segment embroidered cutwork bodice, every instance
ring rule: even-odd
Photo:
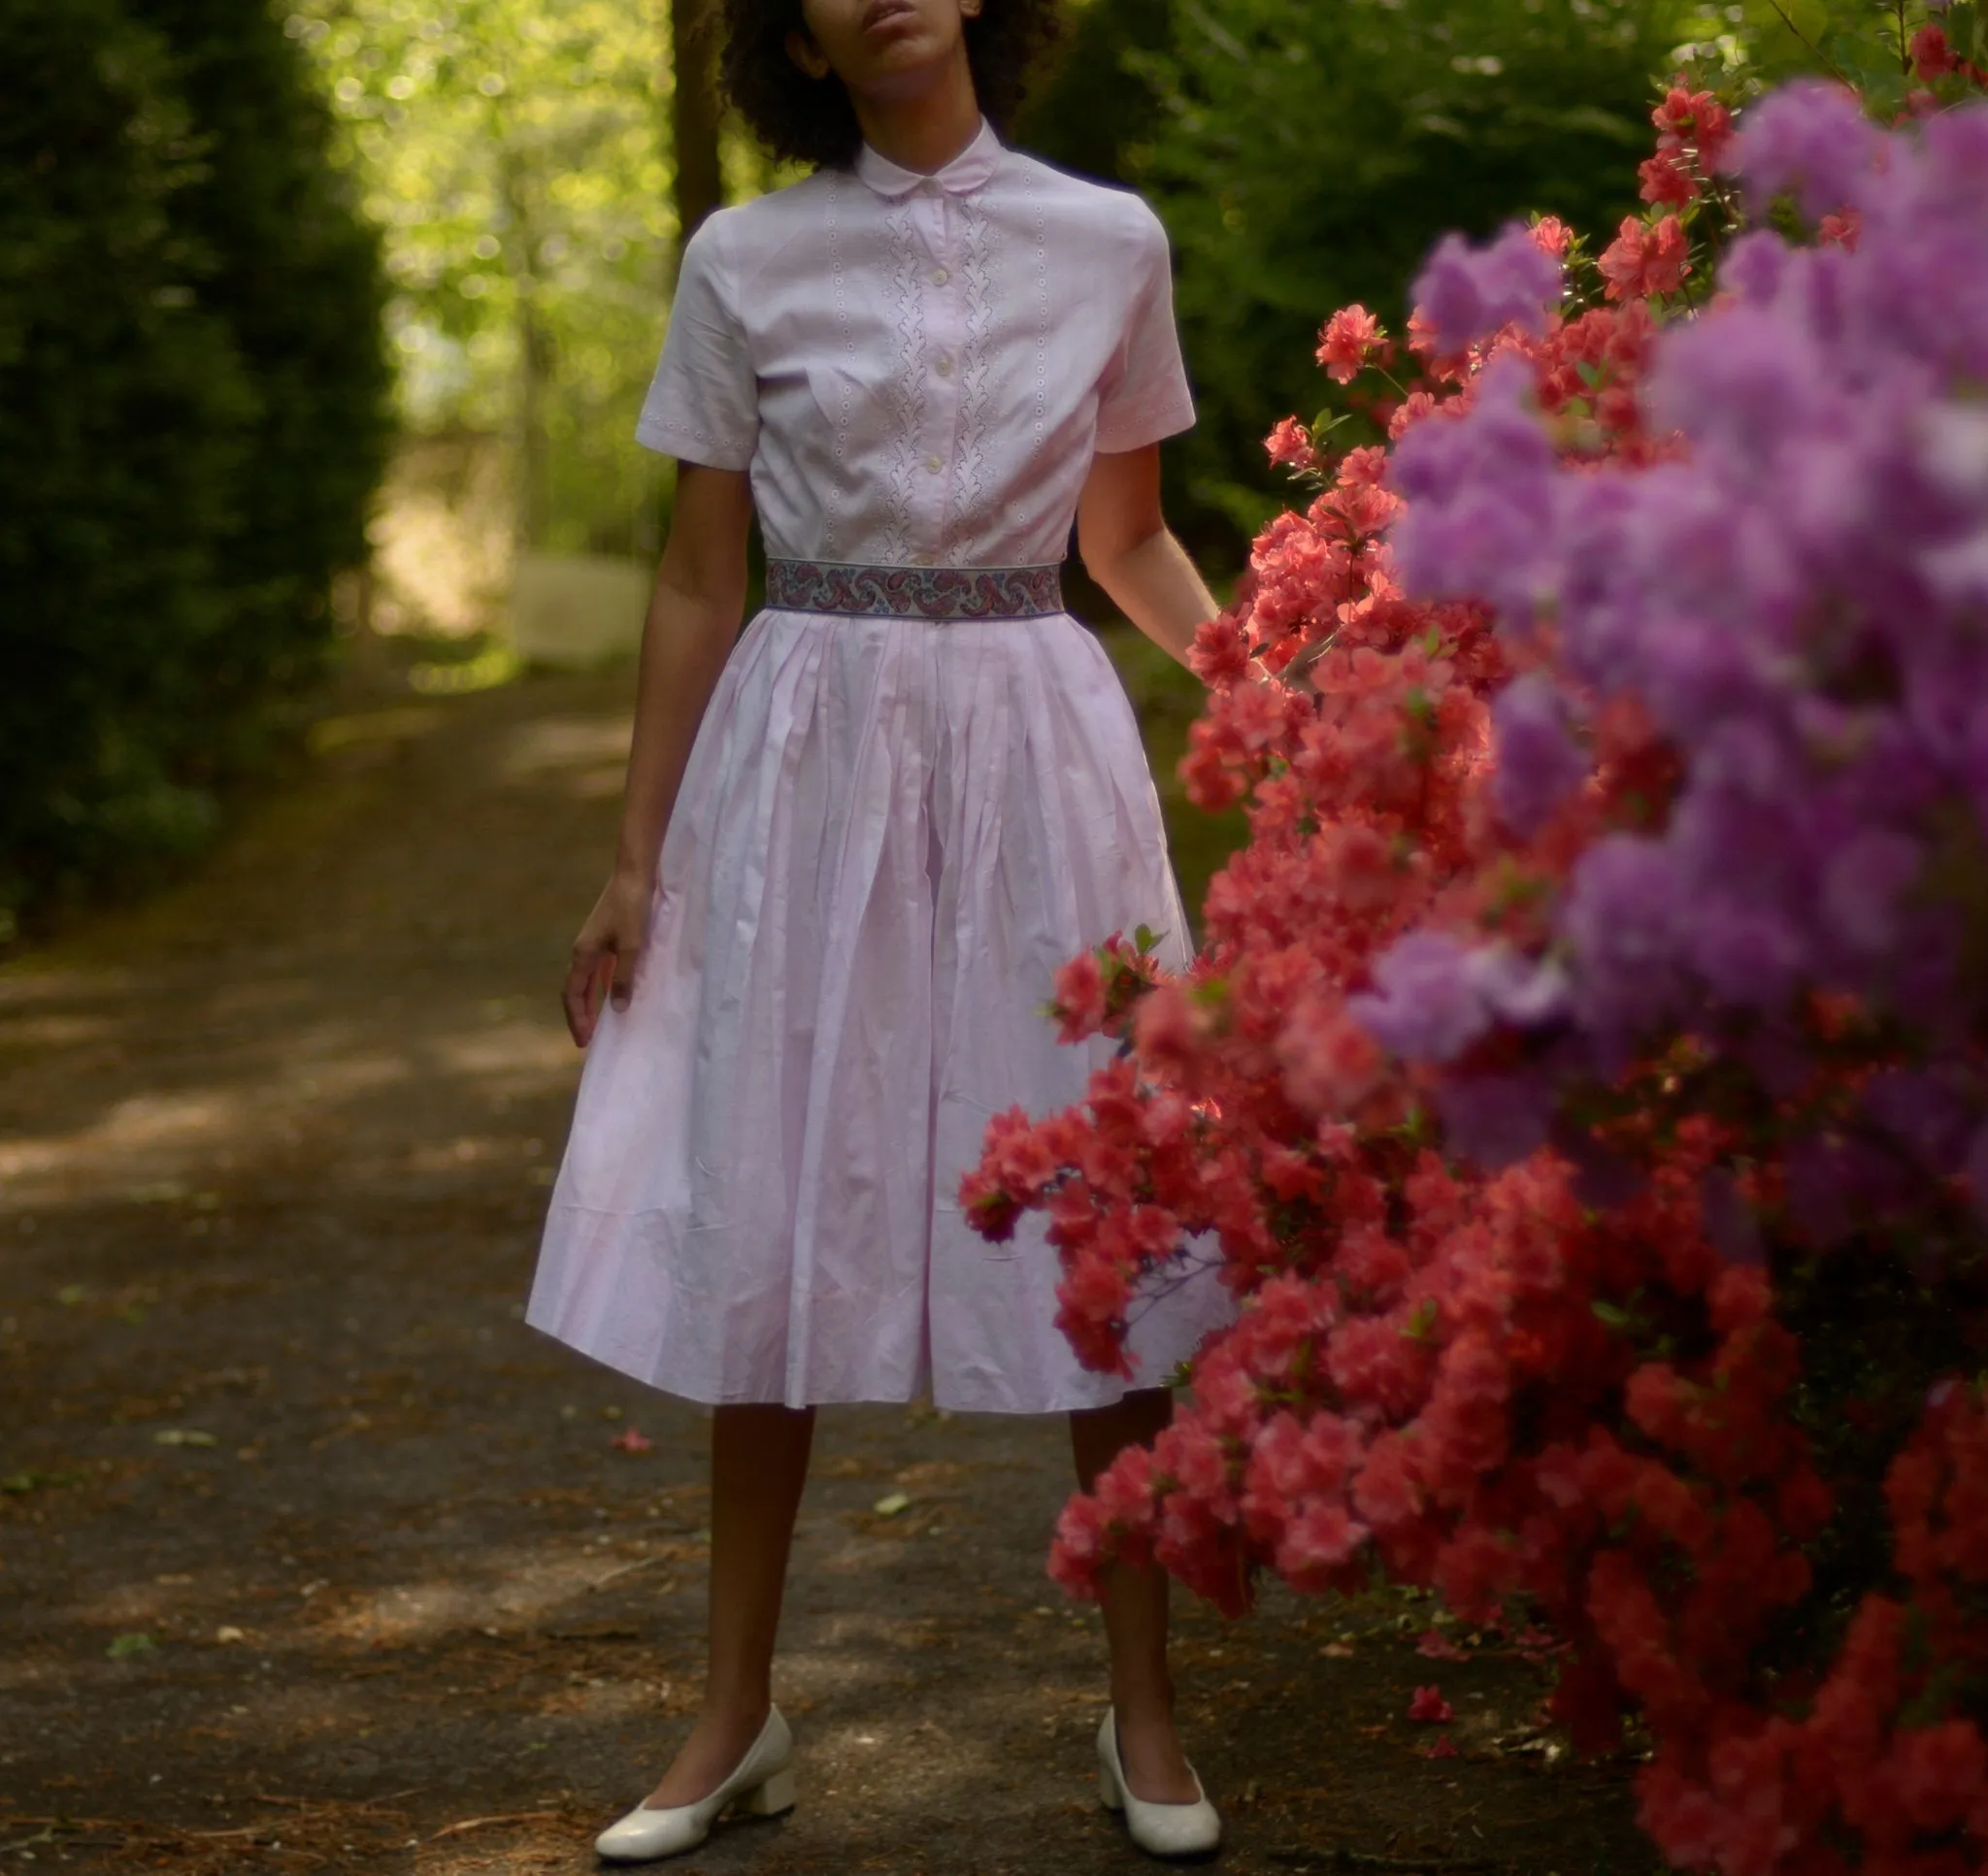
[[[865,146],[852,171],[824,170],[796,184],[711,216],[688,243],[662,356],[637,432],[646,445],[687,461],[748,471],[768,554],[800,560],[958,567],[1039,565],[1063,559],[1076,504],[1094,452],[1131,449],[1191,426],[1194,415],[1174,328],[1168,246],[1160,223],[1140,197],[1067,175],[1003,145],[984,123],[977,139],[935,176],[905,171]]]

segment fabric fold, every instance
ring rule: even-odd
[[[1025,1412],[1105,1404],[1126,1384],[1081,1370],[1054,1324],[1057,1258],[1032,1214],[1009,1245],[991,1246],[967,1227],[955,1196],[992,1114],[1015,1103],[1037,1114],[1077,1102],[1110,1044],[1061,1045],[1041,1010],[1066,959],[1142,921],[1167,933],[1166,961],[1185,963],[1185,921],[1131,707],[1101,645],[1070,616],[946,623],[767,611],[753,619],[725,668],[695,740],[662,850],[653,919],[626,1011],[606,1010],[586,1060],[525,1320],[623,1373],[697,1401],[934,1400],[940,1407]],[[1140,1315],[1135,1385],[1156,1385],[1231,1308],[1211,1274],[1187,1280]]]

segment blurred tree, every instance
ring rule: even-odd
[[[420,430],[458,426],[504,435],[515,445],[516,535],[523,547],[628,547],[648,487],[647,469],[631,438],[635,410],[654,363],[675,228],[670,163],[654,108],[665,28],[660,4],[612,0],[298,0],[286,29],[313,50],[361,170],[367,214],[383,229],[394,294],[387,320],[401,363],[403,413]]]
[[[1278,416],[1314,411],[1322,389],[1309,356],[1322,317],[1351,300],[1398,321],[1407,282],[1438,234],[1454,227],[1476,235],[1528,209],[1556,213],[1585,228],[1607,228],[1636,203],[1636,164],[1650,140],[1651,83],[1703,9],[1666,0],[1087,0],[1062,64],[1022,123],[1022,136],[1047,156],[1139,186],[1158,207],[1176,244],[1179,318],[1202,419],[1172,464],[1176,510],[1197,544],[1239,560],[1242,540],[1278,505],[1260,441]]]
[[[1012,129],[1013,140],[1065,167],[1099,178],[1130,181],[1141,150],[1149,148],[1163,112],[1159,91],[1148,76],[1147,60],[1174,45],[1176,0],[1066,0],[1063,40],[1051,54],[1051,66],[1032,89]]]
[[[201,841],[215,821],[217,787],[264,756],[286,701],[321,667],[331,640],[326,592],[332,572],[362,557],[364,503],[379,472],[387,422],[377,248],[327,162],[328,123],[304,66],[257,0],[0,0],[0,63],[10,94],[0,117],[0,936],[24,908]]]
[[[721,115],[716,74],[721,26],[714,0],[670,0],[671,74],[669,107],[675,166],[675,204],[677,214],[677,261],[696,227],[722,203]]]

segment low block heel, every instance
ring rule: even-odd
[[[793,1769],[787,1768],[774,1774],[762,1784],[743,1795],[740,1808],[748,1815],[764,1817],[776,1816],[793,1808],[796,1802],[796,1778]]]
[[[1220,1818],[1189,1765],[1198,1795],[1190,1802],[1142,1801],[1125,1785],[1114,1713],[1107,1711],[1097,1738],[1101,1799],[1108,1809],[1121,1814],[1129,1836],[1140,1849],[1156,1858],[1208,1858],[1217,1849],[1221,1835]]]
[[[685,1805],[662,1808],[639,1805],[596,1837],[596,1853],[608,1861],[621,1863],[648,1862],[679,1855],[702,1845],[722,1814],[737,1811],[758,1816],[773,1816],[791,1808],[795,1800],[795,1777],[791,1763],[792,1742],[785,1721],[777,1707],[771,1709],[759,1735],[727,1778],[704,1797]]]

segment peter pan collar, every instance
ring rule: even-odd
[[[941,169],[928,175],[904,168],[887,158],[864,142],[853,164],[858,177],[879,195],[892,199],[906,195],[922,183],[930,181],[951,194],[964,194],[981,186],[993,176],[1005,148],[990,123],[983,116],[978,133],[968,146]]]

